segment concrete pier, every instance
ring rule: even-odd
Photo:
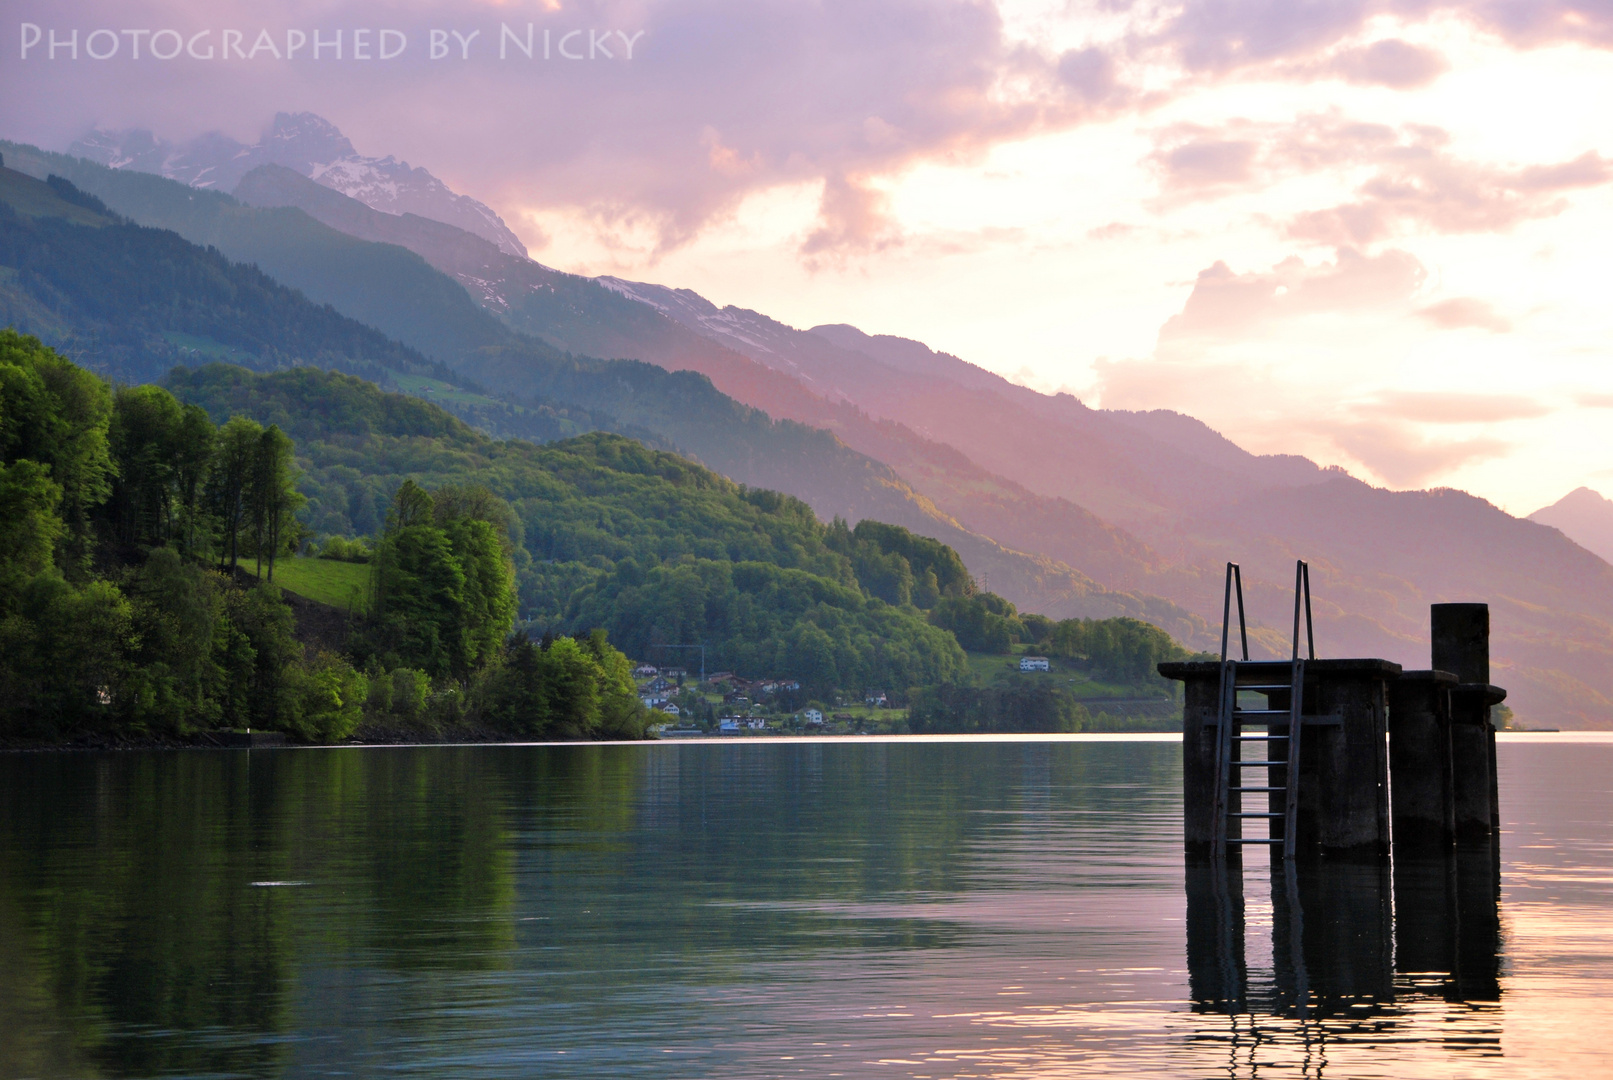
[[[1305,852],[1387,854],[1390,838],[1388,768],[1385,754],[1389,685],[1400,675],[1400,666],[1380,658],[1307,661],[1303,708],[1305,727],[1301,742],[1298,850]],[[1184,783],[1184,842],[1188,852],[1203,853],[1211,850],[1216,783],[1215,754],[1220,679],[1220,663],[1212,661],[1159,664],[1161,675],[1184,682],[1183,757]],[[1287,708],[1289,690],[1266,694],[1269,708]],[[1286,769],[1273,769],[1273,785],[1286,784]],[[1270,743],[1274,757],[1287,759],[1282,743]],[[1269,728],[1273,734],[1287,734],[1287,723],[1277,723]],[[1281,797],[1273,796],[1267,805],[1275,812],[1282,809]],[[1240,809],[1233,794],[1232,811]]]
[[[1226,796],[1229,852],[1242,852],[1238,840],[1265,842],[1267,833],[1240,834],[1247,823],[1270,821],[1270,838],[1285,838],[1290,770],[1298,769],[1292,855],[1387,855],[1392,838],[1409,852],[1448,852],[1454,844],[1489,843],[1499,824],[1492,707],[1504,699],[1505,691],[1489,683],[1489,612],[1486,604],[1434,604],[1431,609],[1431,669],[1411,672],[1383,659],[1305,660],[1298,762],[1289,762],[1291,682],[1297,671],[1286,662],[1240,662],[1233,724],[1266,731],[1245,741],[1231,740]],[[1184,683],[1183,742],[1184,846],[1191,857],[1203,856],[1220,846],[1215,834],[1223,665],[1215,660],[1159,664],[1160,675]],[[1245,751],[1263,746],[1274,763],[1262,773]],[[1264,792],[1265,806],[1245,805],[1246,792],[1252,804]],[[1263,695],[1263,706],[1248,700]]]
[[[1490,708],[1505,699],[1505,691],[1489,682],[1489,605],[1478,603],[1453,603],[1431,605],[1432,656],[1434,669],[1452,673],[1458,681],[1450,690],[1453,827],[1456,840],[1470,843],[1488,838],[1499,825],[1499,815],[1494,734]]]

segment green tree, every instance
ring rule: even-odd
[[[1000,654],[1011,653],[1012,643],[1026,634],[1013,604],[992,593],[976,593],[968,596],[948,596],[939,601],[929,617],[931,623],[952,633],[963,648],[972,651]]]
[[[1189,658],[1190,653],[1160,628],[1133,618],[1121,617],[1104,620],[1074,619],[1061,621],[1053,628],[1049,641],[1049,651],[1053,655],[1086,662],[1095,674],[1112,681],[1135,685],[1167,685],[1155,669],[1159,662]]]
[[[515,593],[508,506],[482,488],[450,486],[431,494],[409,479],[398,488],[389,517],[389,531],[376,548],[372,572],[380,637],[379,650],[398,662],[423,669],[436,678],[469,679],[475,670],[496,658],[514,617]]]
[[[214,465],[210,475],[210,500],[216,512],[221,532],[221,565],[227,565],[233,573],[238,564],[240,534],[248,523],[254,470],[257,463],[264,430],[258,423],[243,416],[234,416],[219,430]]]
[[[54,568],[56,549],[66,529],[59,513],[62,489],[50,479],[48,466],[25,459],[0,464],[0,616],[11,608],[26,582]]]
[[[109,450],[116,470],[107,512],[115,537],[126,544],[160,545],[171,537],[176,507],[176,470],[184,413],[180,403],[164,388],[149,385],[117,389],[109,429]]]
[[[226,678],[218,657],[223,603],[218,575],[184,564],[172,549],[156,549],[129,582],[137,668],[131,675],[131,700],[126,711],[142,727],[180,732],[215,726],[223,714],[220,692]]]
[[[61,490],[58,506],[64,529],[55,549],[58,565],[77,580],[87,576],[92,545],[91,513],[109,495],[112,470],[107,438],[113,396],[105,382],[42,345],[37,339],[0,329],[0,465],[27,459],[49,470],[49,479]]]
[[[198,541],[209,533],[202,499],[214,457],[217,438],[217,431],[204,409],[194,404],[184,404],[173,462],[175,488],[179,507],[179,544],[181,553],[189,557],[199,557]]]
[[[307,501],[295,488],[300,475],[295,465],[293,441],[276,425],[272,424],[259,435],[251,466],[247,496],[258,576],[262,576],[262,565],[266,556],[268,563],[267,580],[272,582],[276,558],[293,526],[295,513]]]
[[[649,715],[638,698],[628,658],[610,645],[603,630],[595,630],[584,640],[562,637],[538,643],[517,632],[507,641],[501,659],[481,674],[472,690],[472,713],[481,723],[516,734],[555,739],[642,739]]]
[[[289,690],[295,701],[281,723],[284,730],[307,742],[338,742],[351,735],[363,718],[363,707],[368,695],[368,682],[346,659],[332,652],[321,650],[305,663],[293,664],[288,670]]]
[[[259,727],[273,730],[294,727],[299,720],[291,667],[302,657],[302,649],[295,637],[295,620],[278,587],[265,581],[248,588],[233,588],[224,595],[228,629],[216,639],[216,657],[222,670],[225,685],[221,703],[225,721],[232,727]]]
[[[130,704],[127,693],[128,655],[133,639],[130,604],[112,583],[97,579],[80,584],[69,583],[54,568],[36,576],[24,586],[10,611],[0,616],[0,685],[6,689],[0,697],[0,731],[21,735],[51,736],[75,729],[107,727]]]

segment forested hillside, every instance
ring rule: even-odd
[[[427,402],[387,392],[358,377],[304,366],[265,375],[226,365],[174,370],[167,386],[114,387],[10,329],[0,334],[0,640],[7,697],[0,704],[0,738],[79,733],[186,736],[243,725],[282,730],[305,740],[341,740],[366,720],[555,737],[642,735],[647,718],[618,645],[644,656],[663,644],[702,643],[708,662],[751,677],[795,680],[807,696],[876,695],[903,704],[917,688],[969,683],[963,648],[1006,653],[1015,641],[1040,642],[1108,675],[1115,649],[1077,649],[1086,624],[1019,615],[1006,600],[978,591],[959,556],[947,546],[889,524],[820,522],[799,499],[740,486],[687,460],[605,432],[549,444],[492,439]],[[337,638],[302,642],[300,622],[273,583],[276,569],[312,539],[330,556],[367,562],[365,599]],[[1184,653],[1157,629],[1139,639],[1120,619],[1108,636],[1144,645],[1126,680],[1145,685],[1152,662]],[[1012,717],[1012,724],[1072,731],[1085,716],[1062,690],[1043,688],[1054,709]]]
[[[803,502],[771,491],[746,489],[689,461],[619,436],[597,433],[545,445],[491,439],[426,402],[385,393],[363,380],[308,368],[267,375],[218,365],[174,372],[167,385],[181,400],[200,405],[215,419],[236,415],[283,425],[299,446],[309,527],[322,534],[367,535],[386,519],[394,492],[407,480],[428,487],[482,484],[512,511],[503,527],[512,551],[522,616],[537,632],[582,633],[601,627],[635,656],[649,655],[656,643],[707,642],[709,664],[751,676],[794,676],[821,692],[869,687],[905,692],[906,686],[953,680],[963,673],[963,655],[949,633],[931,626],[921,613],[946,595],[972,591],[974,584],[952,551],[895,527],[823,525]]]
[[[1057,559],[1023,553],[966,527],[919,494],[891,467],[849,447],[829,432],[806,424],[776,420],[719,392],[706,377],[634,361],[600,360],[566,354],[535,338],[516,333],[474,304],[464,290],[411,253],[389,244],[367,244],[305,217],[286,224],[300,210],[250,208],[221,193],[196,191],[160,177],[122,172],[15,144],[0,143],[10,163],[41,173],[55,169],[136,220],[173,229],[197,243],[217,244],[231,257],[249,262],[453,367],[456,378],[494,389],[506,408],[564,411],[568,420],[590,418],[595,425],[664,443],[750,485],[791,492],[807,501],[822,517],[877,518],[944,539],[999,590],[1052,615],[1145,617],[1183,638],[1206,643],[1211,638],[1204,620],[1148,593],[1106,589]],[[555,279],[547,285],[567,308],[577,287],[590,293],[576,318],[597,323],[603,314],[590,305],[604,297],[611,318],[625,314],[651,318],[698,345],[701,339],[646,308],[586,281],[528,264]],[[522,425],[483,406],[477,415],[454,407],[474,422],[498,433],[550,438],[540,425]],[[1105,548],[1113,545],[1103,526],[1082,521],[1083,534]],[[770,378],[768,370],[730,353],[734,360]],[[438,285],[425,289],[421,275],[435,275]]]
[[[40,344],[9,329],[0,332],[0,687],[0,739],[191,737],[225,729],[268,728],[308,741],[338,741],[365,722],[493,726],[494,731],[555,737],[642,737],[649,715],[637,698],[628,660],[599,633],[533,642],[509,634],[515,603],[508,507],[477,484],[399,485],[374,540],[368,617],[333,637],[311,642],[272,578],[306,535],[294,440],[279,427],[236,414],[219,424],[158,386],[113,387]],[[327,372],[325,378],[377,390],[356,378]],[[459,423],[434,409],[439,428]]]

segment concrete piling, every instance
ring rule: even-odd
[[[1393,839],[1396,847],[1432,851],[1448,848],[1455,839],[1454,802],[1451,749],[1451,691],[1457,684],[1457,676],[1444,670],[1404,671],[1390,688],[1389,765],[1391,778]]]
[[[1307,662],[1302,716],[1306,717],[1300,753],[1300,792],[1298,850],[1369,854],[1387,853],[1390,836],[1387,762],[1384,754],[1388,709],[1388,687],[1400,673],[1400,666],[1380,659],[1339,659]],[[1212,661],[1159,664],[1161,675],[1184,682],[1183,759],[1184,783],[1184,842],[1188,851],[1200,854],[1211,850],[1216,783],[1215,752],[1218,727],[1220,664]],[[1288,689],[1267,693],[1268,708],[1287,708]],[[1272,770],[1273,782],[1284,785],[1289,766]],[[1275,758],[1287,758],[1282,744],[1267,744]],[[1277,812],[1283,806],[1279,797],[1262,804]],[[1275,734],[1287,734],[1287,724],[1277,723],[1269,729]],[[1230,795],[1230,810],[1240,810],[1237,793]],[[1256,783],[1256,770],[1243,770],[1250,783]],[[1232,743],[1234,755],[1240,754],[1240,743]]]
[[[1487,839],[1499,825],[1494,729],[1490,714],[1492,706],[1504,700],[1505,691],[1489,683],[1489,611],[1487,603],[1451,603],[1431,605],[1431,634],[1433,667],[1456,676],[1457,683],[1450,689],[1452,798],[1455,839],[1466,843]]]
[[[1486,604],[1434,604],[1431,609],[1432,669],[1409,672],[1384,659],[1309,660],[1305,663],[1299,760],[1270,769],[1269,787],[1285,789],[1290,770],[1298,770],[1297,854],[1387,854],[1391,840],[1420,852],[1448,850],[1456,843],[1488,842],[1499,824],[1492,707],[1505,698],[1505,691],[1489,683],[1489,612]],[[1222,665],[1208,661],[1160,664],[1160,675],[1183,682],[1184,847],[1195,856],[1211,851],[1214,839]],[[1271,721],[1266,730],[1278,738],[1264,743],[1273,759],[1286,759],[1288,723],[1279,713],[1265,713]],[[1267,710],[1288,710],[1290,690],[1271,688],[1275,675],[1253,693],[1265,694]],[[1284,800],[1281,789],[1264,800],[1274,836],[1282,836]],[[1258,770],[1229,769],[1233,784],[1259,787]],[[1236,791],[1228,794],[1229,811],[1236,815],[1246,803]],[[1239,823],[1259,819],[1231,817],[1232,837],[1238,836]],[[1230,743],[1235,762],[1244,744]]]

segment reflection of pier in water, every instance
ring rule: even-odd
[[[1226,1024],[1200,1027],[1195,1039],[1225,1042],[1230,1076],[1272,1072],[1325,1076],[1329,1048],[1345,1043],[1379,1046],[1428,1041],[1428,1023],[1443,1025],[1439,1044],[1450,1053],[1500,1054],[1500,938],[1498,865],[1492,845],[1483,842],[1447,852],[1362,860],[1272,861],[1270,897],[1245,895],[1241,860],[1189,859],[1186,867],[1188,968],[1193,1012],[1226,1017]],[[1270,956],[1247,956],[1248,944],[1270,941]],[[1249,931],[1269,919],[1269,930]]]
[[[1441,1024],[1440,1046],[1479,1054],[1500,1054],[1499,826],[1492,708],[1506,692],[1489,684],[1489,610],[1483,603],[1437,604],[1430,609],[1432,668],[1411,672],[1382,659],[1317,660],[1311,628],[1308,566],[1297,564],[1290,661],[1250,661],[1239,567],[1228,563],[1221,660],[1160,664],[1160,674],[1185,682],[1183,741],[1188,957],[1194,1013],[1226,1015],[1230,1023],[1194,1036],[1227,1042],[1230,1074],[1283,1071],[1323,1075],[1329,1046],[1428,1043],[1426,1023]],[[1261,846],[1271,853],[1269,901],[1247,901],[1243,873],[1245,853]],[[1269,961],[1250,963],[1249,942],[1269,947]],[[1248,834],[1244,826],[1267,821],[1269,835]],[[1247,930],[1269,918],[1269,930],[1252,936]],[[1238,638],[1231,635],[1235,598]],[[1242,659],[1228,655],[1235,640]]]

